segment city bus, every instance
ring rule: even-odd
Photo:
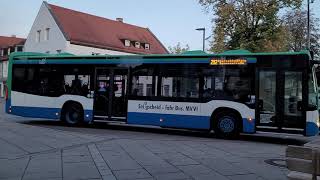
[[[254,53],[243,50],[233,50],[218,54],[209,54],[202,52],[189,52],[178,55],[169,54],[161,55],[105,55],[79,56],[68,54],[60,54],[56,55],[22,52],[12,54],[9,61],[8,82],[6,102],[6,113],[27,117],[61,120],[70,125],[87,124],[95,122],[103,122],[179,129],[212,131],[220,137],[233,137],[243,133],[254,133],[258,131],[269,131],[298,133],[307,136],[313,136],[318,134],[319,127],[318,96],[318,88],[315,75],[315,61],[308,51],[294,52]]]

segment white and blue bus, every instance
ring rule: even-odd
[[[77,56],[65,54],[55,55],[32,53],[14,53],[10,56],[6,108],[6,113],[27,117],[54,119],[59,119],[71,125],[91,123],[95,121],[116,122],[138,125],[146,125],[173,128],[192,129],[209,131],[213,130],[219,136],[228,137],[243,133],[254,133],[258,130],[271,130],[279,132],[289,132],[300,133],[307,136],[313,136],[318,134],[319,127],[318,98],[314,66],[315,62],[308,51],[299,52],[253,53],[245,51],[229,51],[221,54],[189,53],[174,55],[90,56]]]

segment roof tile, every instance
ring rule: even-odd
[[[50,4],[48,4],[49,9],[56,20],[59,26],[65,35],[67,39],[73,44],[97,47],[107,49],[127,52],[131,53],[144,54],[166,54],[169,52],[167,50],[156,37],[148,28],[144,28],[122,22],[112,20],[92,15],[69,9]],[[124,38],[133,41],[138,41],[142,43],[150,43],[150,49],[148,50],[141,48],[135,48],[134,46],[126,47],[123,42]]]
[[[25,41],[25,39],[21,38],[14,37],[0,36],[0,48],[6,48],[12,46],[19,45],[23,45]]]

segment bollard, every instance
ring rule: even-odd
[[[287,168],[288,168],[290,172],[287,176],[288,179],[293,180],[317,180],[320,173],[320,151],[317,149],[309,147],[293,146],[288,146],[286,150],[286,160]]]

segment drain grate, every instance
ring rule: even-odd
[[[270,165],[284,168],[287,168],[286,163],[287,162],[283,159],[268,159],[264,161],[266,163]]]

